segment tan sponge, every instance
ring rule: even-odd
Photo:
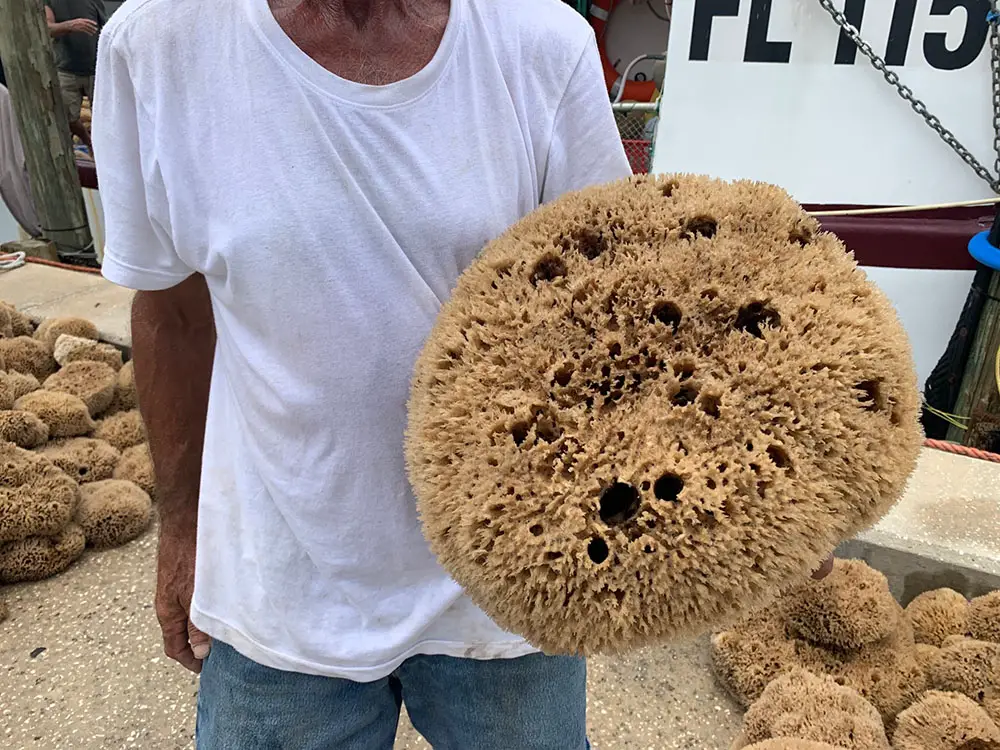
[[[0,583],[14,583],[41,580],[60,573],[81,556],[85,548],[85,537],[79,526],[71,523],[54,536],[34,536],[0,545]]]
[[[968,600],[959,592],[946,588],[923,592],[912,600],[906,608],[906,614],[912,622],[916,643],[940,647],[947,637],[959,635],[965,635],[969,629],[971,611]]]
[[[88,543],[98,548],[108,548],[121,545],[135,538],[149,527],[152,519],[152,505],[148,494],[132,482],[112,479],[88,484],[81,487],[81,500],[77,510],[76,521],[82,528]]]
[[[618,652],[736,619],[802,577],[841,541],[878,520],[900,496],[920,450],[919,396],[909,343],[895,311],[835,236],[824,232],[783,190],[766,184],[678,176],[634,178],[570,194],[535,211],[489,245],[463,275],[442,310],[416,364],[409,409],[406,457],[426,536],[439,561],[496,622],[549,652]]]
[[[18,541],[31,536],[51,536],[61,531],[72,518],[79,499],[78,485],[63,472],[42,456],[17,447],[11,443],[0,442],[0,543]]]
[[[854,690],[838,684],[833,678],[817,676],[804,669],[796,669],[771,682],[764,691],[759,700],[750,707],[745,717],[743,735],[748,743],[769,739],[794,738],[830,743],[835,746],[857,750],[889,750],[889,745],[880,715],[877,709]]]
[[[1000,750],[1000,731],[983,709],[972,700],[962,694],[930,691],[899,715],[893,738],[893,750]]]

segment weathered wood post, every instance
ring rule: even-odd
[[[73,151],[67,113],[60,91],[42,0],[0,0],[0,50],[13,108],[17,118],[35,205],[45,236],[55,242],[58,248],[70,253],[91,248],[92,239]]]
[[[950,427],[947,436],[949,440],[977,448],[994,451],[1000,450],[996,443],[1000,438],[1000,383],[998,383],[997,358],[1000,351],[1000,272],[991,260],[1000,244],[1000,213],[987,237],[988,246],[980,245],[988,255],[973,253],[979,261],[994,269],[990,279],[986,299],[982,308],[963,376],[960,390],[953,412],[968,418],[969,429],[963,430],[955,426]]]

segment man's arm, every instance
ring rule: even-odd
[[[71,33],[78,32],[93,35],[97,34],[98,26],[96,22],[90,19],[82,18],[73,19],[62,22],[56,22],[54,14],[50,6],[45,5],[46,18],[50,37],[60,37]]]
[[[195,275],[165,291],[137,292],[132,308],[132,333],[135,376],[140,410],[145,423],[156,474],[160,532],[156,603],[166,654],[191,670],[199,672],[201,660],[207,655],[208,638],[190,624],[189,615],[193,586],[199,486],[209,390],[215,346],[215,327],[208,289],[203,276]]]

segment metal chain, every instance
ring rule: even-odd
[[[995,193],[1000,194],[1000,31],[998,27],[997,0],[990,0],[991,11],[989,15],[992,81],[992,91],[995,161],[995,173],[991,173],[942,123],[939,118],[931,113],[924,102],[916,97],[912,89],[901,82],[899,75],[888,69],[887,64],[861,36],[859,30],[849,22],[845,14],[835,7],[832,0],[817,0],[820,6],[825,10],[889,84],[894,87],[899,95],[979,177],[989,184]]]

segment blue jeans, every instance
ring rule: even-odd
[[[401,705],[404,701],[413,725],[436,750],[585,750],[588,746],[585,733],[586,669],[584,659],[536,654],[514,659],[482,661],[440,656],[413,656],[389,677],[369,683],[291,673],[262,666],[245,657],[226,644],[216,641],[203,665],[198,696],[196,739],[198,750],[392,750]]]

